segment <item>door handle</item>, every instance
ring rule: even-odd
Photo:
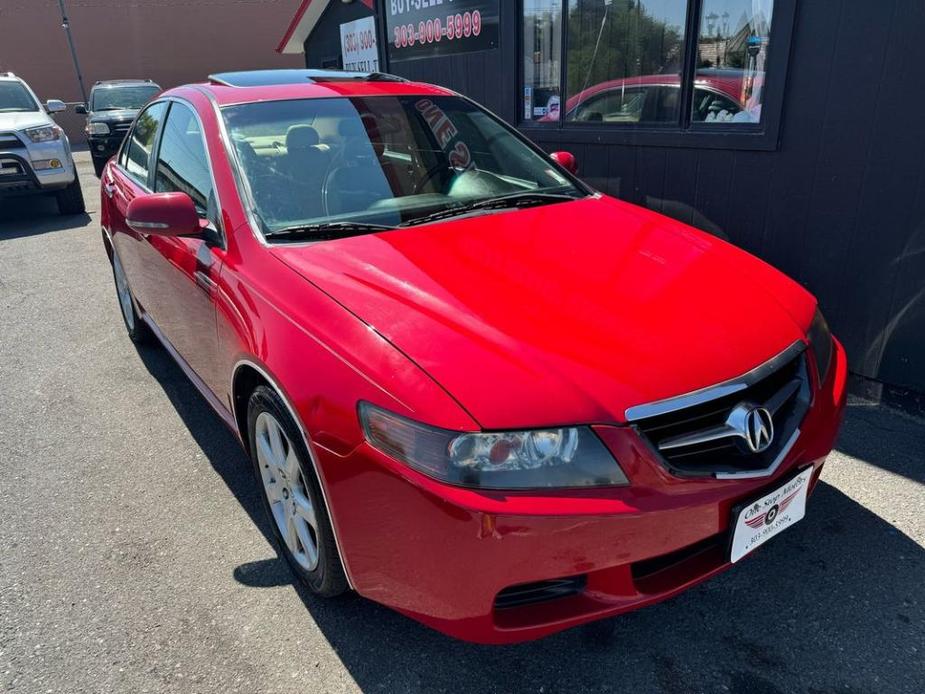
[[[194,274],[197,285],[210,294],[213,293],[216,287],[216,283],[204,272],[198,269]]]
[[[108,182],[103,182],[103,190],[108,197],[111,198],[113,197],[115,186]]]

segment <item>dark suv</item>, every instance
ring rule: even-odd
[[[87,115],[86,133],[96,175],[100,176],[107,161],[119,148],[137,113],[146,103],[161,91],[161,87],[150,80],[111,80],[96,82],[91,91],[87,106],[78,106],[75,112]]]

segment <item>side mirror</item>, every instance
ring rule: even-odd
[[[574,175],[578,175],[578,165],[577,160],[574,155],[566,151],[556,151],[551,154],[550,157],[570,173]]]
[[[47,113],[57,113],[65,111],[67,108],[66,104],[62,101],[57,99],[51,99],[47,101],[45,106]]]
[[[197,235],[201,233],[200,220],[193,201],[188,194],[179,192],[140,195],[129,203],[126,216],[126,223],[130,228],[139,233],[173,237]]]
[[[88,114],[88,110],[86,105],[84,104],[80,104],[75,107],[75,113],[81,115],[86,115]]]

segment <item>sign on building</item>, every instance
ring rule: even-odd
[[[439,56],[492,49],[499,45],[499,0],[384,0],[386,19],[386,35],[390,62]]]
[[[370,72],[379,71],[379,56],[376,35],[375,18],[370,16],[340,25],[341,46],[343,61],[343,69],[351,71]]]

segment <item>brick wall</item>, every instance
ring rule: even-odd
[[[165,88],[203,79],[211,72],[233,69],[303,67],[301,55],[279,55],[274,50],[299,5],[299,0],[65,0],[87,90],[98,80],[122,78],[151,78]],[[75,103],[81,99],[57,0],[0,0],[0,71],[10,70],[27,80],[43,102],[52,97]],[[56,118],[75,143],[83,141],[83,119],[70,110]]]

